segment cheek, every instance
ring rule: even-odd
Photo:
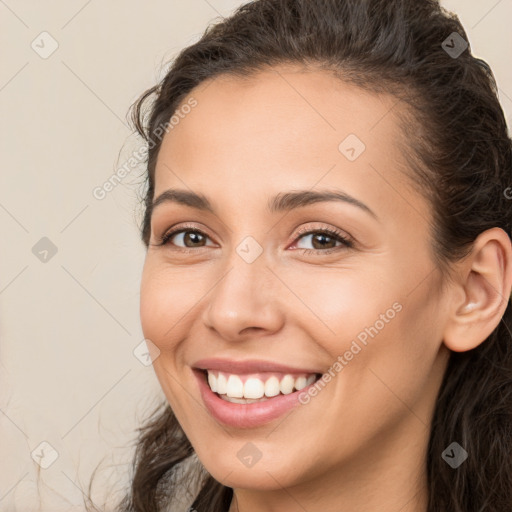
[[[304,284],[303,292],[309,311],[303,315],[295,315],[303,331],[309,333],[309,337],[321,344],[330,359],[334,374],[343,374],[335,386],[344,387],[341,382],[350,382],[351,389],[358,389],[357,400],[375,404],[388,396],[393,397],[385,383],[406,399],[416,400],[421,386],[428,378],[439,347],[439,330],[436,325],[438,297],[432,291],[432,284],[417,285],[416,280],[407,280],[408,269],[403,267],[402,279],[394,279],[390,273],[369,269],[366,273],[344,272],[332,272],[329,276],[318,273],[302,280]],[[344,395],[342,401],[352,400]],[[413,286],[417,286],[414,293],[410,293]],[[316,319],[312,322],[312,312]]]
[[[146,260],[141,280],[140,299],[140,314],[142,329],[145,337],[151,340],[163,352],[173,349],[176,344],[185,337],[190,328],[190,324],[193,320],[194,308],[198,306],[205,293],[201,286],[203,280],[192,274],[189,270],[177,269],[172,270],[165,266]]]
[[[153,368],[165,395],[180,423],[187,425],[186,418],[191,413],[189,409],[190,405],[188,395],[183,393],[183,388],[177,377],[179,369],[182,365],[182,348],[190,330],[190,323],[193,316],[192,311],[193,307],[198,301],[199,291],[192,293],[197,287],[198,279],[186,279],[187,272],[172,270],[148,257],[145,263],[141,279],[140,296],[140,316],[142,329],[144,336],[157,346],[160,352],[158,357],[153,361]]]
[[[341,372],[344,382],[340,389],[340,403],[350,410],[360,410],[362,417],[373,418],[374,423],[360,424],[360,435],[372,436],[377,424],[381,427],[411,414],[419,426],[428,424],[439,378],[438,372],[440,368],[439,349],[442,337],[440,330],[441,321],[438,309],[438,300],[429,286],[419,286],[412,295],[398,290],[389,294],[386,300],[378,302],[379,306],[376,310],[372,307],[362,327],[351,324],[352,334],[344,341],[344,345],[350,344],[344,360],[350,360]],[[350,394],[349,389],[357,391]]]
[[[349,269],[327,269],[327,272],[309,272],[301,275],[300,301],[294,299],[295,305],[294,321],[300,323],[303,330],[309,334],[310,339],[321,343],[333,359],[350,348],[351,340],[358,339],[363,343],[369,337],[368,330],[376,324],[377,330],[381,331],[394,319],[400,306],[396,304],[399,296],[390,284],[384,284],[383,277],[374,275],[370,272],[362,273]]]

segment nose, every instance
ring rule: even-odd
[[[230,265],[213,287],[206,297],[207,305],[204,309],[202,318],[205,325],[208,329],[216,331],[219,336],[228,341],[240,341],[245,338],[252,338],[278,332],[283,326],[285,314],[280,298],[284,296],[283,289],[279,294],[279,286],[283,286],[267,266],[263,256],[252,263],[248,263],[236,255],[230,261]]]

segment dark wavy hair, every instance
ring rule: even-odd
[[[431,227],[432,252],[437,266],[450,278],[451,264],[468,254],[476,237],[485,230],[499,226],[511,237],[512,203],[506,192],[512,184],[512,147],[495,80],[488,63],[472,55],[468,38],[457,16],[444,10],[436,0],[255,0],[242,5],[228,17],[210,24],[198,41],[179,52],[162,81],[142,94],[130,109],[135,128],[148,144],[147,165],[141,232],[143,242],[148,246],[156,162],[161,142],[161,129],[171,118],[187,95],[199,84],[222,74],[250,78],[254,73],[276,65],[289,63],[329,71],[341,80],[375,93],[392,95],[406,107],[398,117],[406,137],[400,147],[411,167],[410,180],[430,203],[435,217]],[[429,512],[504,512],[512,509],[512,310],[510,298],[502,320],[491,335],[477,347],[465,352],[452,352],[437,398],[426,459]],[[167,402],[161,404],[139,430],[129,488],[118,508],[119,512],[152,512],[176,509],[183,494],[197,512],[227,512],[234,492],[206,473]],[[455,439],[470,453],[466,461],[454,471],[440,455]],[[457,56],[450,48],[460,49]]]

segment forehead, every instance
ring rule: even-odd
[[[393,203],[393,195],[409,196],[410,201],[418,199],[404,176],[407,166],[396,142],[404,136],[394,113],[398,110],[396,97],[384,94],[377,95],[341,81],[328,72],[291,66],[280,66],[261,71],[244,78],[222,75],[201,84],[184,99],[182,106],[193,97],[196,103],[164,137],[157,161],[155,180],[155,197],[169,187],[191,188],[213,197],[228,194],[246,203],[253,198],[263,201],[272,193],[291,188],[338,187],[357,197],[365,197],[369,202],[388,194],[387,202]]]

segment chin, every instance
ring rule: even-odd
[[[216,468],[209,472],[215,479],[224,485],[232,488],[247,489],[262,491],[266,491],[279,490],[294,484],[290,480],[290,475],[285,472],[279,471],[275,471],[274,468],[261,467],[257,469],[253,467],[241,469],[237,468],[229,470],[225,472],[220,471]],[[230,475],[228,471],[232,471]]]

